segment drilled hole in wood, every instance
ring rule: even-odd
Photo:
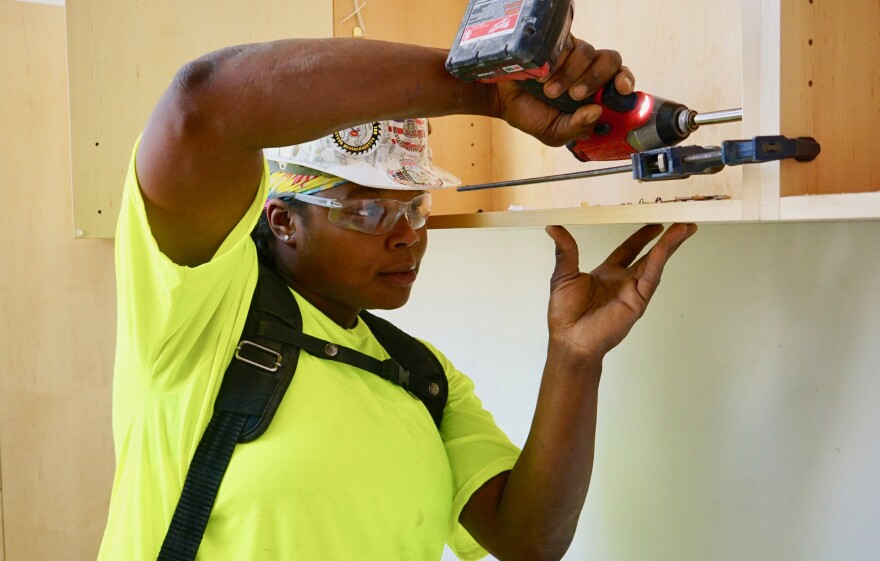
[[[813,41],[811,38],[808,42],[808,43],[811,47],[813,45]]]
[[[813,82],[811,79],[808,83],[808,86],[811,87],[813,86]]]

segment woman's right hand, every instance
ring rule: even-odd
[[[570,141],[590,137],[603,109],[597,104],[584,105],[572,114],[562,112],[533,96],[512,82],[499,82],[497,86],[498,115],[511,125],[535,137],[545,144],[552,146],[562,146]],[[573,100],[582,100],[595,92],[604,84],[613,79],[617,90],[625,96],[634,91],[635,78],[630,70],[622,64],[621,54],[613,50],[597,50],[588,43],[570,36],[555,68],[550,75],[542,79],[545,95],[554,99],[567,91]]]

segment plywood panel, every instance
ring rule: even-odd
[[[251,0],[245,4],[229,0],[215,2],[160,0],[145,2],[130,0],[78,0],[68,4],[67,13],[75,230],[79,237],[113,237],[123,179],[132,146],[157,100],[181,65],[203,54],[228,45],[295,37],[327,37],[332,35],[331,3],[302,0]]]
[[[0,150],[0,221],[5,235],[0,236],[0,257],[6,268],[0,279],[0,434],[5,552],[7,561],[56,560],[93,561],[105,522],[113,472],[113,456],[110,429],[110,398],[115,328],[113,256],[112,242],[104,240],[74,241],[71,236],[70,153],[65,50],[65,23],[63,7],[0,0],[0,84],[2,88]]]
[[[351,0],[334,0],[334,34],[339,37],[352,37],[355,28],[363,24],[363,36],[372,39],[392,41],[448,49],[455,37],[468,2],[464,0],[438,2],[434,0],[414,0],[403,3],[398,0],[369,0],[360,11],[361,20],[351,16],[354,4]],[[490,119],[472,116],[450,116],[431,120],[433,130],[430,141],[434,155],[434,161],[458,176],[467,184],[481,183],[491,180],[492,164]],[[470,213],[482,209],[488,210],[492,203],[490,193],[461,193],[446,191],[434,195],[434,214]],[[401,68],[401,72],[409,72],[413,69]]]
[[[2,500],[2,491],[0,491],[0,561],[5,561],[4,533],[3,528]]]
[[[816,161],[806,165],[790,163],[782,164],[781,195],[816,194],[880,191],[880,158],[876,158],[875,139],[880,125],[880,4],[875,0],[849,0],[845,6],[830,0],[782,0],[781,53],[782,63],[781,86],[782,133],[793,136],[812,136],[822,143],[822,154]]]
[[[764,134],[777,134],[780,130],[780,48],[779,32],[781,12],[779,0],[742,0],[743,60],[743,131],[745,139]],[[780,163],[773,162],[755,166],[745,166],[742,171],[743,184],[741,193],[744,205],[744,219],[778,220],[780,215],[779,202],[779,185]]]
[[[576,2],[574,34],[599,48],[617,49],[636,76],[637,88],[661,97],[677,101],[699,111],[710,111],[742,106],[742,15],[740,3],[723,0],[667,0],[649,4],[639,0],[622,0],[614,2]],[[577,207],[584,201],[594,205],[608,205],[657,198],[670,199],[677,196],[729,194],[739,199],[741,169],[728,169],[715,176],[640,185],[626,175],[505,189],[496,191],[494,208],[501,210],[512,204],[528,208]],[[493,151],[496,180],[574,172],[610,164],[581,164],[563,148],[550,148],[502,124],[493,126]],[[715,145],[726,139],[741,138],[742,128],[739,123],[704,128],[691,135],[686,144]]]

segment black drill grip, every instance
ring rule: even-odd
[[[544,85],[535,80],[524,80],[517,82],[521,87],[534,96],[548,104],[565,113],[573,113],[579,108],[585,105],[597,103],[595,93],[582,100],[573,100],[567,91],[560,96],[554,99],[546,96],[543,89]],[[602,95],[600,103],[603,107],[619,113],[628,113],[636,108],[638,101],[638,94],[634,93],[626,95],[619,93],[612,79],[602,89]]]

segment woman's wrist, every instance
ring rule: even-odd
[[[605,354],[579,349],[575,349],[563,342],[555,342],[551,340],[548,346],[547,359],[547,372],[554,372],[563,375],[573,375],[581,378],[585,377],[594,378],[597,382],[601,376]]]

